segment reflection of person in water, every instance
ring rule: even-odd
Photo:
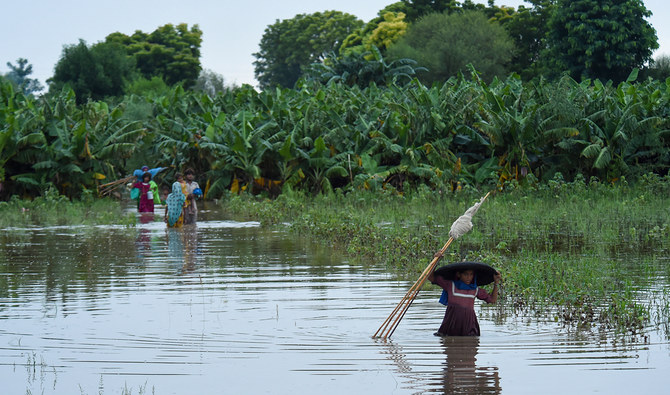
[[[185,274],[191,272],[196,269],[197,245],[197,228],[192,227],[178,229],[172,228],[166,228],[167,232],[168,256],[171,263],[179,274]]]
[[[151,230],[145,227],[142,227],[139,229],[139,233],[137,237],[136,242],[138,256],[145,256],[150,255],[151,251]],[[140,218],[140,224],[148,224],[154,221],[154,213],[141,213]]]
[[[477,367],[476,363],[479,344],[479,337],[443,337],[442,342],[446,356],[446,360],[443,377],[443,393],[448,394],[500,394],[502,391],[500,385],[500,380],[497,367]]]
[[[193,227],[189,227],[184,229],[183,233],[184,255],[184,262],[182,268],[182,274],[186,273],[191,272],[196,269],[196,261],[198,240],[197,237],[197,228]]]

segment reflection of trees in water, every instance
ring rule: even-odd
[[[132,266],[128,262],[136,262],[135,249],[126,247],[133,245],[136,234],[127,230],[101,227],[85,227],[56,226],[27,230],[0,232],[0,271],[3,275],[3,281],[0,281],[0,298],[17,296],[16,290],[39,285],[47,306],[58,301],[62,303],[57,312],[67,315],[70,308],[68,301],[80,292],[96,296],[86,299],[92,309],[112,287],[111,276],[125,277]]]
[[[431,370],[427,372],[428,378],[421,377],[423,372],[414,370],[402,347],[392,342],[388,342],[385,353],[397,366],[397,371],[409,380],[409,387],[417,389],[420,393],[469,394],[501,394],[499,373],[497,367],[484,367],[476,365],[479,342],[479,337],[443,337],[441,346],[446,359],[441,370]],[[421,369],[425,369],[424,361]]]

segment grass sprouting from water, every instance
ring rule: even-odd
[[[47,192],[45,195],[31,200],[22,200],[14,197],[7,202],[0,202],[0,228],[32,226],[77,225],[117,224],[130,225],[135,223],[136,219],[133,213],[124,212],[119,202],[112,199],[96,199],[90,198],[71,202],[67,197],[54,193]]]
[[[636,333],[654,319],[645,288],[655,281],[668,281],[668,277],[658,272],[666,266],[658,264],[658,258],[669,255],[670,239],[670,181],[666,180],[630,187],[624,182],[616,186],[582,182],[564,183],[559,179],[541,188],[532,190],[508,189],[490,196],[473,219],[474,229],[451,244],[443,263],[464,260],[482,260],[499,269],[503,275],[505,291],[503,302],[517,310],[549,311],[552,319],[581,328],[596,325],[605,328]],[[267,226],[286,224],[298,234],[324,241],[369,265],[382,265],[408,279],[416,278],[447,240],[451,224],[485,193],[473,191],[457,194],[441,195],[422,188],[404,195],[361,192],[339,193],[309,197],[301,194],[287,193],[274,200],[261,200],[247,196],[234,196],[223,204],[229,212],[254,218]]]

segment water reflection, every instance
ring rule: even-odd
[[[327,247],[309,243],[289,232],[261,228],[258,224],[207,218],[206,211],[197,226],[167,229],[162,221],[148,218],[136,227],[113,226],[31,228],[0,232],[0,393],[105,393],[145,393],[168,394],[206,393],[225,382],[226,393],[321,394],[362,393],[368,394],[475,393],[530,393],[561,394],[575,392],[616,392],[633,381],[641,392],[657,390],[665,383],[659,372],[670,368],[667,338],[653,337],[647,342],[611,343],[612,333],[589,336],[582,330],[573,334],[553,322],[487,308],[479,312],[482,338],[435,338],[432,334],[442,312],[430,290],[421,293],[390,342],[376,342],[369,338],[411,284],[394,279],[381,263],[366,265],[347,261]]]
[[[466,336],[464,337],[446,337],[442,338],[442,345],[446,359],[443,374],[443,389],[445,394],[501,394],[501,389],[498,368],[493,366],[488,367],[482,366],[477,366],[477,355],[479,347],[479,337],[474,337]]]
[[[379,341],[385,346],[380,353],[393,363],[396,372],[405,379],[407,384],[405,388],[417,393],[470,394],[502,394],[499,368],[486,359],[478,362],[478,356],[480,345],[480,337],[455,337],[431,338],[419,342],[415,341],[410,345],[401,345],[392,341]]]
[[[189,225],[181,228],[166,228],[166,234],[168,257],[170,263],[177,273],[181,275],[189,273],[196,269],[196,263],[198,252],[198,236],[197,225]]]
[[[135,244],[136,244],[137,254],[138,258],[146,257],[151,255],[152,251],[151,234],[151,230],[146,227],[140,227],[138,235]],[[142,213],[141,220],[141,224],[146,224],[150,223],[149,219],[149,215],[153,216],[153,214],[147,213]]]

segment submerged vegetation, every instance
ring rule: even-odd
[[[51,188],[44,195],[31,200],[22,200],[15,196],[7,202],[0,202],[0,228],[35,226],[116,224],[131,225],[136,222],[135,214],[131,212],[124,212],[118,201],[111,199],[99,199],[90,197],[72,201]]]
[[[473,219],[474,229],[451,245],[444,259],[444,263],[462,260],[482,260],[499,269],[503,275],[505,313],[530,314],[582,329],[596,327],[636,335],[645,325],[661,326],[667,321],[670,298],[662,290],[665,284],[654,286],[654,281],[668,281],[670,268],[664,260],[670,253],[670,177],[645,176],[636,187],[629,186],[624,180],[614,185],[579,178],[567,184],[558,173],[551,182],[532,190],[517,188],[509,182],[505,189],[490,196]],[[385,265],[400,277],[415,279],[445,242],[452,222],[486,192],[469,189],[455,194],[437,194],[424,187],[405,194],[359,192],[350,194],[337,193],[310,197],[302,193],[287,193],[274,200],[236,196],[223,203],[230,213],[247,215],[267,226],[286,224],[299,235],[316,239],[345,251],[353,258],[370,265]],[[651,299],[657,303],[652,311]]]

